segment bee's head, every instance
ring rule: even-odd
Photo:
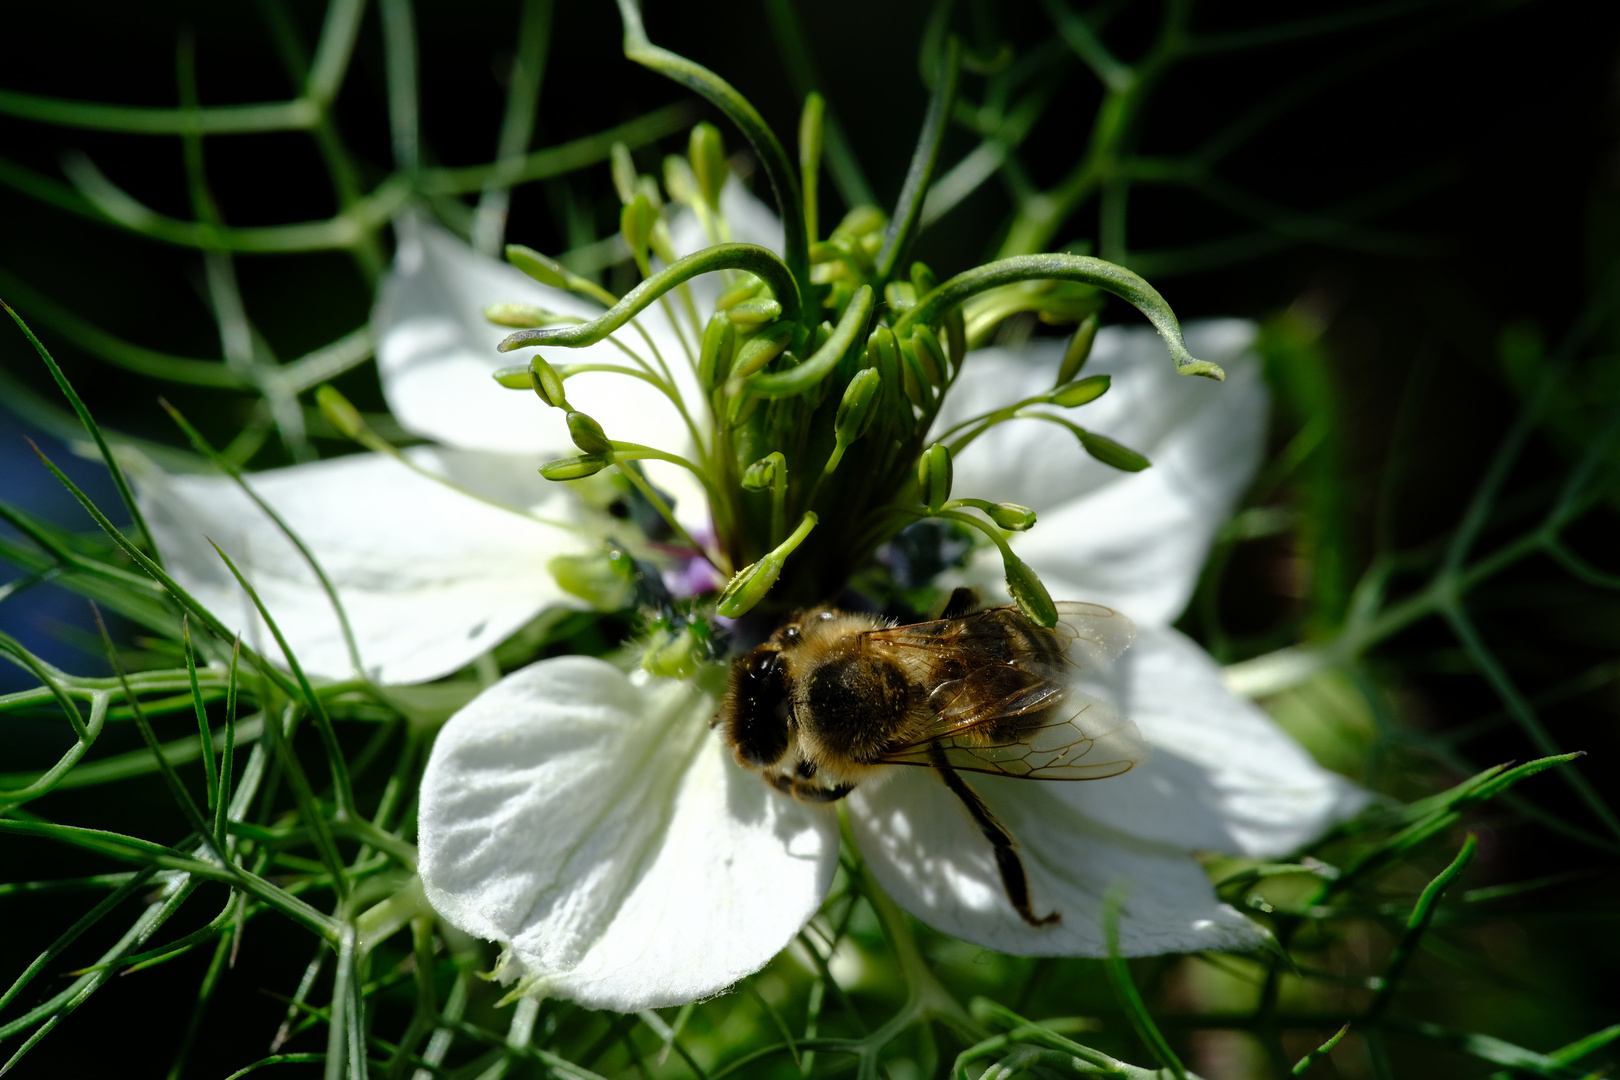
[[[787,753],[791,739],[791,703],[786,668],[777,645],[765,644],[740,657],[732,666],[729,689],[723,714],[726,735],[740,763],[747,767],[765,769],[777,763]]]

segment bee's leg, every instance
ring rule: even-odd
[[[1005,891],[1014,908],[1027,923],[1038,928],[1057,923],[1061,918],[1061,913],[1053,912],[1044,916],[1036,916],[1030,905],[1026,872],[1018,855],[1016,842],[983,801],[949,765],[937,760],[935,766],[947,786],[964,804],[983,835],[991,843]]]
[[[953,619],[960,618],[970,613],[979,604],[979,596],[977,590],[969,587],[956,587],[951,593],[939,615],[938,619]]]

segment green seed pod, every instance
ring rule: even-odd
[[[1085,451],[1095,459],[1114,468],[1129,472],[1137,472],[1149,467],[1150,463],[1146,457],[1106,437],[1083,430],[1077,433]]]
[[[896,312],[902,313],[915,306],[917,295],[916,291],[909,282],[891,281],[885,286],[884,297],[890,308]]]
[[[529,361],[532,379],[531,385],[543,402],[552,407],[566,409],[570,408],[564,390],[562,378],[549,363],[537,354]]]
[[[740,617],[759,603],[774,585],[786,560],[773,552],[737,572],[722,592],[716,610],[719,615],[729,618]]]
[[[756,461],[744,471],[740,483],[745,490],[757,492],[770,489],[776,481],[779,469],[785,471],[785,457],[779,452],[775,452]]]
[[[889,407],[891,411],[897,413],[905,411],[899,403],[903,390],[902,363],[900,359],[898,344],[891,330],[887,327],[879,325],[870,335],[866,353],[868,363],[877,369],[881,376],[881,384],[888,391],[885,400],[891,403]]]
[[[621,212],[621,232],[634,255],[638,264],[645,265],[654,226],[657,220],[657,212],[645,195],[635,194]]]
[[[877,414],[876,405],[881,397],[882,377],[876,368],[866,368],[857,373],[847,386],[835,415],[834,426],[837,441],[844,443],[850,443],[862,437],[870,427]]]
[[[622,204],[627,205],[634,200],[636,193],[637,170],[628,147],[623,142],[614,142],[610,148],[611,172],[614,187]]]
[[[569,274],[558,263],[536,251],[523,245],[507,244],[505,250],[508,262],[532,278],[547,286],[563,289],[569,288]]]
[[[612,463],[603,455],[585,455],[558,459],[541,466],[539,472],[543,478],[553,481],[568,481],[582,479],[596,474]]]
[[[708,656],[708,646],[695,631],[696,624],[689,624],[678,630],[659,629],[649,639],[641,661],[642,669],[655,676],[665,678],[686,678],[696,673]]]
[[[771,323],[780,319],[782,311],[780,303],[770,297],[758,297],[732,305],[726,310],[727,317],[738,326],[749,329]]]
[[[818,518],[814,512],[806,512],[797,528],[783,543],[759,560],[736,573],[721,593],[717,607],[717,613],[728,618],[736,618],[750,610],[760,602],[777,580],[787,556],[793,552],[816,526]]]
[[[532,388],[534,381],[532,369],[528,364],[499,368],[492,376],[498,384],[506,388],[520,390],[527,390]]]
[[[1098,313],[1093,312],[1083,319],[1070,339],[1061,362],[1055,386],[1062,386],[1075,378],[1088,360],[1093,346],[1099,325]]]
[[[329,385],[321,385],[316,392],[316,402],[322,414],[329,423],[344,436],[352,440],[357,439],[367,430],[367,426],[359,411],[338,391]]]
[[[587,601],[593,609],[600,611],[619,611],[631,605],[634,589],[632,560],[620,553],[599,551],[594,553],[559,555],[547,561],[547,570],[564,591]]]
[[[938,513],[949,499],[953,480],[953,466],[949,450],[943,443],[935,443],[923,452],[917,460],[917,480],[921,499],[931,513]]]
[[[1058,612],[1049,592],[1034,571],[1009,551],[1004,550],[1003,554],[1007,588],[1010,595],[1023,613],[1038,625],[1049,628],[1056,624]]]
[[[723,312],[758,295],[765,288],[763,280],[751,274],[743,274],[738,281],[720,294],[715,303],[715,311]]]
[[[732,379],[743,379],[762,369],[785,350],[792,337],[794,326],[788,322],[779,322],[765,328],[738,349],[732,375]]]
[[[711,318],[704,331],[700,349],[699,368],[699,380],[706,392],[711,392],[725,381],[729,374],[735,339],[735,326],[724,314],[718,314]]]
[[[926,326],[919,326],[914,329],[911,341],[915,355],[930,383],[936,387],[942,387],[946,381],[946,360],[944,350],[934,332]]]
[[[1060,407],[1068,408],[1083,405],[1098,398],[1108,391],[1112,379],[1107,375],[1095,375],[1060,387],[1047,397],[1049,402]]]
[[[689,140],[689,160],[702,197],[712,211],[718,212],[720,196],[729,170],[723,138],[719,130],[711,124],[701,123],[693,127]]]
[[[899,366],[902,379],[902,385],[906,398],[919,409],[926,409],[930,398],[928,388],[932,383],[917,356],[913,341],[907,339],[898,342],[900,358]]]
[[[546,326],[562,321],[565,317],[544,309],[530,305],[510,303],[502,303],[488,306],[483,309],[483,316],[491,323],[502,326],[522,329]]]
[[[612,446],[598,422],[586,414],[576,411],[569,411],[566,415],[566,421],[573,443],[584,453],[590,455],[602,455],[611,451]]]
[[[985,511],[987,515],[998,527],[1011,531],[1026,531],[1036,523],[1036,513],[1029,508],[1015,503],[999,503]]]

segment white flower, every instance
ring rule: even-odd
[[[1118,929],[1125,954],[1256,947],[1265,932],[1216,899],[1193,851],[1268,857],[1286,854],[1361,805],[1361,792],[1319,767],[1260,710],[1223,689],[1212,659],[1169,625],[1186,604],[1214,533],[1247,483],[1261,453],[1266,401],[1246,322],[1188,326],[1191,352],[1226,368],[1226,384],[1177,377],[1160,341],[1149,329],[1104,329],[1086,371],[1113,375],[1112,391],[1086,410],[1088,426],[1148,455],[1152,469],[1120,474],[1086,458],[1066,431],[1032,422],[1000,425],[957,459],[956,492],[1032,506],[1042,520],[1014,544],[1058,599],[1101,601],[1135,618],[1139,637],[1098,692],[1111,697],[1156,749],[1150,761],[1123,777],[1083,784],[975,777],[971,783],[1018,840],[1036,910],[1062,912],[1058,925],[1032,928],[1008,904],[990,849],[960,804],[928,770],[909,769],[846,800],[863,857],[884,889],[922,921],[972,942],[1019,954],[1101,955],[1101,897],[1120,878],[1131,887]],[[834,808],[795,803],[738,766],[708,725],[717,708],[714,677],[688,682],[627,675],[601,660],[572,657],[538,662],[501,680],[445,724],[422,781],[419,867],[430,903],[453,925],[506,946],[502,979],[590,1006],[632,1011],[710,996],[764,965],[816,912],[830,885],[840,842]],[[364,665],[383,681],[429,680],[462,666],[548,605],[565,600],[543,569],[550,555],[594,544],[574,532],[470,501],[383,458],[362,457],[256,475],[251,482],[312,546],[350,611]],[[424,224],[403,236],[399,262],[379,310],[379,371],[400,423],[455,449],[416,450],[418,460],[501,503],[567,522],[572,509],[532,473],[539,460],[569,445],[557,414],[487,378],[503,362],[478,311],[490,301],[517,300],[585,314],[577,302],[478,255]],[[332,676],[350,671],[329,603],[290,545],[223,480],[148,474],[142,484],[149,515],[174,575],[223,615],[242,609],[199,537],[205,531],[239,554],[308,668]],[[614,435],[680,452],[688,440],[672,410],[625,379],[570,379],[569,398]],[[1012,353],[991,349],[971,355],[950,400],[957,418],[1050,386],[1057,346]],[[775,245],[770,215],[732,188],[727,209],[736,236]],[[962,577],[995,595],[1001,590],[1000,560],[968,566]],[[678,473],[654,478],[680,495],[683,524],[702,506]],[[669,324],[652,308],[641,322],[672,351]]]

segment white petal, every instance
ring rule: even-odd
[[[423,682],[450,674],[497,644],[551,604],[578,602],[562,593],[545,567],[550,556],[591,546],[581,535],[459,493],[380,455],[364,454],[254,474],[247,480],[312,551],[343,601],[366,671],[380,683]],[[281,651],[208,541],[218,542],[254,586],[307,672],[326,677],[349,677],[353,672],[334,609],[307,563],[271,520],[226,477],[170,475],[145,462],[135,469],[141,503],[172,576],[250,644],[279,662]],[[537,477],[533,460],[475,452],[416,448],[411,458],[494,500],[558,520],[571,512],[567,494]]]
[[[1183,851],[1124,834],[1083,816],[1059,797],[1057,789],[1080,785],[1016,780],[979,774],[966,777],[1018,843],[1035,914],[1060,913],[1057,924],[1037,928],[1022,920],[1008,900],[989,845],[963,806],[931,770],[894,767],[895,776],[859,788],[849,797],[850,819],[860,851],[880,883],[898,903],[935,928],[974,943],[1017,955],[1106,956],[1102,922],[1103,897],[1115,882],[1123,879],[1129,890],[1119,923],[1121,953],[1129,956],[1212,949],[1241,951],[1259,945],[1265,932],[1216,899],[1203,870]]]
[[[602,660],[568,656],[538,663],[507,677],[453,717],[439,735],[421,785],[420,870],[430,902],[451,924],[510,946],[504,977],[524,979],[530,991],[624,1012],[676,1004],[715,994],[763,965],[792,939],[825,897],[837,859],[838,831],[830,810],[793,803],[735,765],[707,725],[717,702],[688,683],[658,679],[640,687]]]
[[[1122,714],[1131,717],[1155,751],[1150,759],[1123,776],[1105,781],[1050,785],[1058,798],[1087,817],[1130,835],[1187,848],[1267,858],[1289,854],[1366,805],[1367,792],[1321,767],[1261,709],[1224,689],[1217,666],[1204,650],[1173,628],[1142,628],[1135,643],[1110,672],[1112,688],[1090,688],[1115,702]]]
[[[1177,375],[1160,338],[1150,329],[1107,328],[1100,333],[1085,374],[1111,374],[1113,387],[1102,399],[1068,414],[1079,424],[1146,454],[1153,466],[1137,474],[1122,473],[1088,458],[1072,435],[1056,425],[1026,420],[1001,424],[971,445],[956,462],[954,491],[960,495],[1023,503],[1040,513],[1036,528],[1013,539],[1015,550],[1038,572],[1055,598],[1092,601],[1118,608],[1143,625],[1169,623],[1185,608],[1216,530],[1232,510],[1259,462],[1265,435],[1267,395],[1252,344],[1253,324],[1225,320],[1189,324],[1185,335],[1194,355],[1223,364],[1229,377],[1225,383]],[[1044,342],[1016,354],[993,348],[971,355],[940,419],[940,429],[969,416],[1049,389],[1061,355],[1061,342]],[[981,554],[966,576],[994,596],[1002,595],[1000,559],[993,550]]]
[[[382,285],[373,321],[380,335],[376,361],[392,414],[409,430],[449,445],[509,452],[574,453],[561,410],[546,408],[533,394],[501,388],[490,377],[499,368],[527,362],[534,350],[500,354],[494,348],[511,330],[490,324],[481,313],[490,304],[509,302],[533,304],[555,312],[591,319],[603,309],[569,292],[540,285],[511,266],[478,253],[448,231],[419,217],[399,218],[397,259]],[[599,420],[610,437],[640,442],[680,454],[691,438],[670,401],[647,383],[627,377],[588,373],[568,380],[569,403]],[[646,330],[690,401],[695,401],[687,356],[661,308],[656,305],[635,321]],[[551,349],[543,353],[552,363],[632,363],[618,348],[605,341],[582,349]],[[653,363],[645,339],[629,327],[616,336]]]

